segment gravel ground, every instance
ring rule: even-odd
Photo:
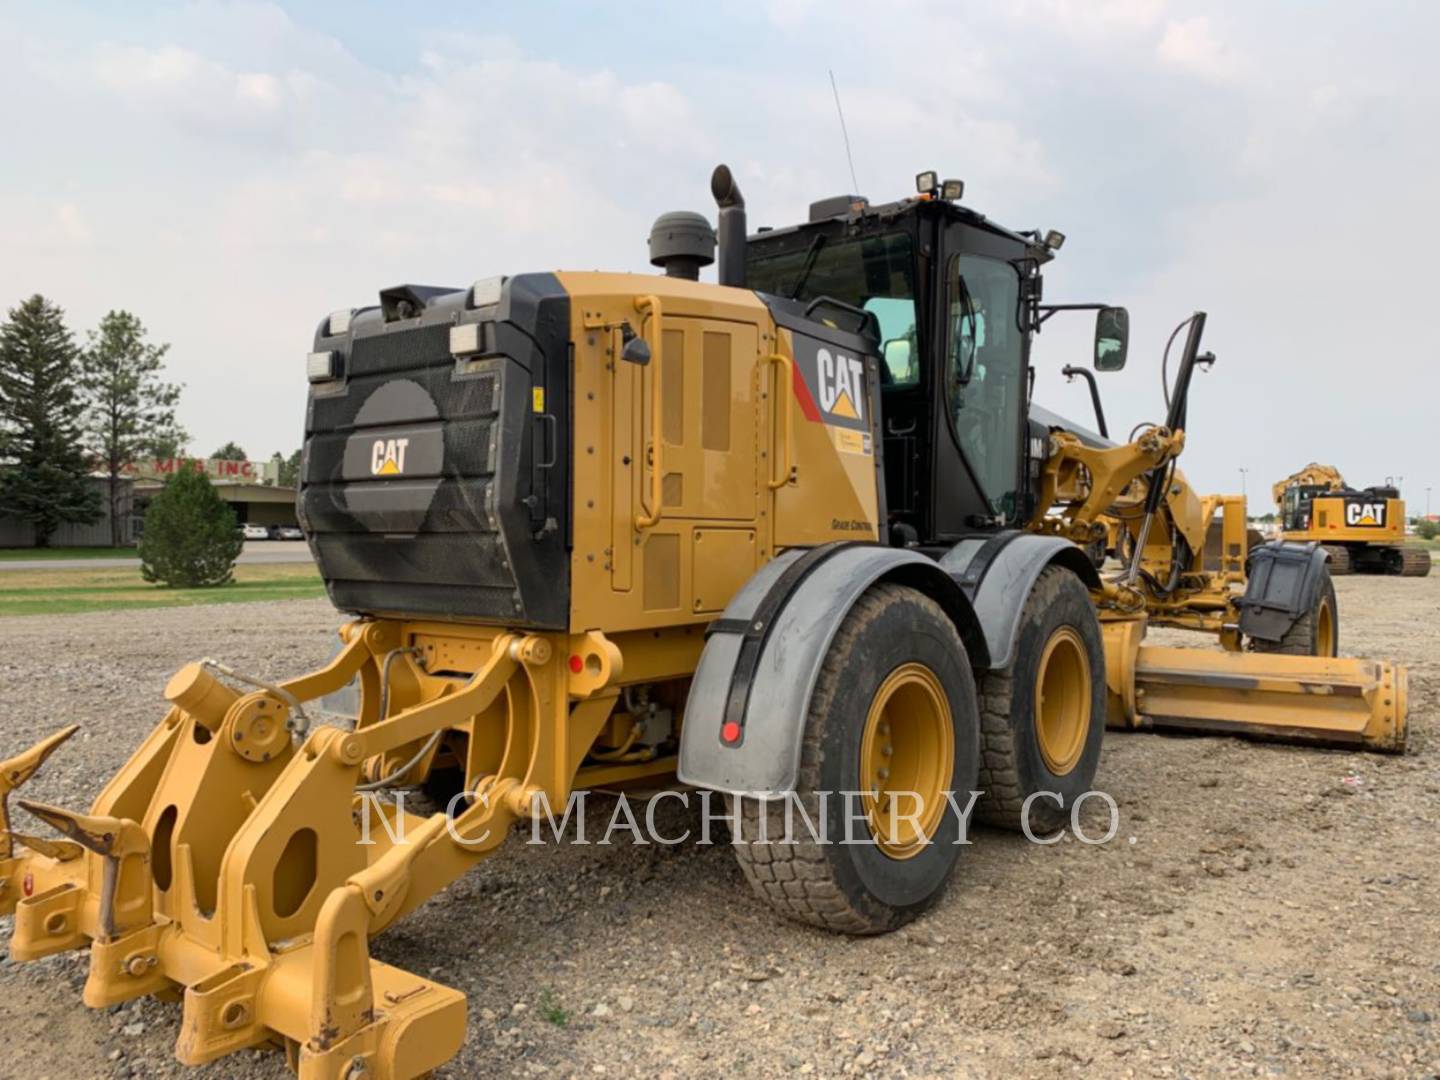
[[[1113,844],[1034,846],[1010,835],[979,831],[949,892],[930,915],[899,935],[858,941],[778,922],[750,894],[725,846],[511,846],[375,943],[376,956],[465,989],[471,1002],[465,1050],[441,1075],[873,1075],[878,1076],[1251,1075],[1423,1077],[1440,1073],[1440,846],[1434,842],[1440,819],[1440,573],[1424,580],[1339,579],[1344,651],[1394,658],[1411,666],[1411,751],[1403,757],[1355,755],[1210,738],[1111,734],[1101,764],[1100,785],[1117,799],[1123,820]],[[186,660],[207,654],[277,677],[328,657],[338,619],[323,600],[1,621],[4,746],[17,748],[71,720],[86,726],[26,792],[65,805],[84,806],[158,716],[164,678]],[[148,1000],[97,1014],[79,1004],[86,957],[78,953],[24,966],[0,961],[0,1075],[34,1078],[135,1076],[284,1077],[279,1055],[247,1053],[190,1073],[172,1061],[179,1007]],[[678,831],[692,819],[672,804],[659,820]]]

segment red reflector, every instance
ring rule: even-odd
[[[34,880],[33,873],[27,872],[24,876],[22,883],[23,894],[27,897],[32,896],[34,891]]]
[[[571,655],[568,662],[571,672],[578,674],[583,670],[583,661],[579,655]]]
[[[721,732],[722,740],[727,743],[733,744],[738,742],[741,736],[741,726],[736,722],[730,721],[723,724]]]

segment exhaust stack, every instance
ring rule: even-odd
[[[743,196],[728,166],[721,164],[713,172],[711,182],[712,194],[718,206],[718,250],[717,273],[718,284],[725,286],[745,287],[746,214]]]

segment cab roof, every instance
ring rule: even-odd
[[[776,227],[761,227],[749,240],[778,237],[806,232],[819,226],[834,224],[885,224],[909,214],[940,216],[981,228],[1025,247],[1029,255],[1042,263],[1050,261],[1055,253],[1041,241],[1038,231],[1020,232],[1008,229],[968,206],[926,195],[912,196],[886,203],[872,205],[863,196],[841,195],[811,203],[809,221],[799,224]]]

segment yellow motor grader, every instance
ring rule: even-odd
[[[1044,315],[1041,271],[1064,238],[1003,228],[961,203],[961,184],[922,173],[918,195],[878,206],[852,195],[815,203],[805,224],[746,234],[744,199],[723,165],[711,181],[718,205],[718,284],[697,280],[716,255],[715,229],[699,214],[665,214],[650,237],[658,275],[529,272],[450,289],[405,285],[322,320],[306,363],[310,387],[297,507],[334,605],[352,615],[328,664],[272,685],[211,659],[184,667],[164,689],[170,708],[86,812],[16,800],[60,837],[19,830],[8,798],[74,730],[70,728],[0,765],[0,912],[12,913],[15,960],[89,947],[85,1003],[100,1008],[152,993],[184,999],[177,1057],[195,1066],[262,1043],[279,1045],[306,1080],[415,1077],[446,1062],[465,1037],[462,993],[371,958],[368,941],[498,849],[512,825],[565,805],[573,791],[678,780],[732,799],[742,867],[758,894],[786,915],[838,931],[875,934],[901,925],[932,904],[953,872],[969,810],[1002,826],[1053,830],[1094,780],[1104,729],[1171,725],[1393,750],[1403,745],[1407,683],[1396,665],[1334,656],[1338,615],[1322,556],[1309,545],[1269,545],[1209,576],[1197,562],[1209,513],[1175,472],[1205,316],[1191,318],[1168,417],[1119,446],[1031,414],[1029,350]],[[1123,573],[1101,576],[1080,545],[1095,540],[1105,512],[1124,520],[1132,556]],[[384,789],[449,779],[457,793],[445,811],[423,816],[375,798]],[[858,820],[858,842],[825,843],[810,830],[749,841],[789,801],[837,837]],[[1232,650],[1150,647],[1143,639],[1152,620],[1212,631]],[[1123,363],[1128,334],[1122,310],[1097,316],[1097,365]],[[324,723],[319,701],[350,686],[359,692],[353,723]]]

